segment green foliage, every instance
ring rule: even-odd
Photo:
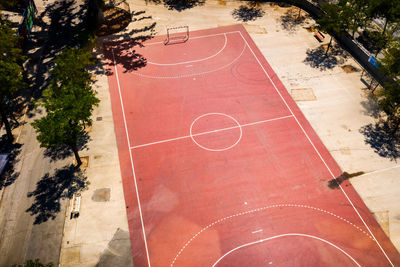
[[[9,21],[4,20],[0,15],[0,98],[1,104],[4,104],[4,99],[6,96],[9,100],[16,91],[24,86],[23,79],[23,71],[22,64],[25,58],[22,54],[22,50],[18,47],[18,43],[19,39],[16,35],[15,31],[11,29]]]
[[[39,259],[34,259],[36,260],[28,260],[23,264],[25,265],[14,265],[11,267],[52,267],[54,266],[53,263],[49,263],[45,264],[41,263]]]
[[[391,82],[385,84],[383,89],[379,91],[378,98],[379,96],[379,104],[381,109],[387,114],[388,122],[390,122],[394,123],[394,129],[395,131],[399,130],[398,128],[400,121],[400,83],[398,82]]]
[[[75,153],[76,145],[81,139],[81,134],[86,126],[90,126],[93,123],[90,117],[93,111],[94,106],[98,106],[99,100],[96,96],[96,92],[91,87],[92,81],[89,73],[86,68],[92,64],[91,55],[88,49],[68,48],[55,59],[55,67],[51,72],[52,77],[49,87],[43,91],[43,98],[37,103],[46,109],[47,115],[31,123],[38,133],[37,138],[42,147],[50,148],[54,148],[64,144],[69,146]]]
[[[21,3],[23,2],[19,0],[0,0],[0,9],[9,10],[13,11],[24,8],[24,7]]]
[[[383,18],[386,20],[383,32],[385,31],[387,23],[395,22],[400,20],[400,0],[369,0],[368,15],[372,18]]]
[[[394,79],[398,78],[400,75],[400,45],[398,42],[394,42],[390,47],[383,52],[384,58],[381,59],[382,65],[383,65],[383,69],[387,75]]]
[[[20,89],[24,88],[26,85],[23,80],[23,71],[22,64],[25,58],[22,54],[22,50],[18,46],[19,39],[16,35],[14,30],[10,27],[10,23],[0,16],[0,110],[1,118],[6,127],[9,142],[12,138],[11,129],[6,118],[12,111],[9,106],[15,97],[15,93]]]
[[[346,5],[351,11],[350,17],[352,21],[350,27],[351,32],[352,30],[353,37],[358,28],[365,28],[367,25],[371,20],[372,19],[368,16],[369,0],[349,0]]]
[[[350,19],[349,19],[352,15],[352,9],[347,5],[347,1],[340,0],[338,4],[322,4],[321,8],[325,13],[317,21],[320,29],[329,33],[334,34],[340,34],[345,31],[347,31],[350,27]]]

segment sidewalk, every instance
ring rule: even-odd
[[[340,63],[324,70],[306,64],[307,50],[317,49],[320,45],[305,27],[314,24],[308,18],[303,25],[285,29],[281,19],[289,9],[267,4],[262,4],[265,14],[262,18],[246,24],[247,29],[286,87],[297,101],[301,109],[343,170],[349,173],[362,171],[367,174],[352,179],[352,183],[396,246],[400,250],[400,208],[396,204],[400,199],[400,181],[396,180],[399,165],[389,159],[380,157],[364,142],[365,138],[360,132],[361,127],[375,122],[366,108],[368,101],[363,84],[360,80],[361,68],[351,57],[347,57]],[[91,134],[93,139],[85,156],[89,156],[89,166],[86,172],[92,185],[82,194],[80,216],[72,220],[67,216],[64,233],[61,260],[61,266],[131,266],[129,236],[126,219],[125,207],[113,125],[107,79],[106,75],[98,75],[96,86],[101,102],[93,117],[94,123]],[[125,32],[128,36],[131,30],[142,28],[156,22],[155,30],[156,34],[165,34],[165,26],[189,25],[190,30],[209,28],[238,23],[231,15],[232,11],[244,3],[238,2],[208,1],[203,5],[179,12],[168,9],[162,5],[147,4],[139,0],[129,0],[131,12],[145,11],[144,15],[153,17],[130,23]],[[358,71],[347,73],[340,67],[344,65],[354,66]]]

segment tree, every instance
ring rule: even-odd
[[[36,260],[28,260],[23,264],[25,265],[14,265],[11,267],[52,267],[54,266],[53,263],[49,263],[45,264],[41,263],[39,259],[34,259]]]
[[[400,122],[400,84],[397,80],[392,82],[387,82],[379,93],[378,95],[379,103],[380,108],[386,113],[387,117],[387,122],[391,125],[392,131],[392,135],[399,130]]]
[[[65,145],[72,150],[76,159],[78,166],[82,164],[78,152],[78,145],[81,140],[84,133],[84,129],[92,124],[91,116],[95,105],[98,106],[99,100],[96,96],[96,92],[91,88],[92,82],[89,71],[86,68],[92,64],[90,51],[88,49],[68,48],[55,59],[55,67],[51,72],[52,78],[48,88],[44,90],[42,99],[38,102],[40,106],[45,108],[46,112],[46,116],[36,120],[32,124],[38,133],[37,138],[42,147],[52,149]]]
[[[358,28],[365,28],[365,27],[371,20],[372,19],[368,17],[369,0],[350,0],[347,2],[347,6],[351,9],[352,17],[352,22],[350,26],[350,28],[352,32],[352,36],[354,39],[355,32],[357,32]]]
[[[394,79],[398,78],[400,75],[400,44],[397,42],[393,42],[391,46],[383,52],[384,57],[381,60],[382,66],[385,73],[389,76]]]
[[[382,31],[382,35],[384,35],[388,24],[394,22],[399,21],[400,15],[400,0],[369,0],[369,6],[368,11],[370,18],[384,18],[385,20],[384,26]]]
[[[331,37],[325,55],[326,57],[327,55],[332,43],[332,34],[340,35],[343,32],[348,30],[350,26],[350,22],[349,18],[351,15],[351,10],[346,4],[347,1],[339,0],[339,3],[335,4],[322,4],[321,7],[324,13],[318,20],[317,18],[317,23],[320,24],[318,28],[331,34]]]
[[[13,138],[11,130],[11,126],[9,122],[8,117],[12,114],[11,105],[16,95],[16,92],[26,86],[23,80],[23,71],[22,64],[24,60],[24,56],[22,55],[22,51],[18,46],[19,39],[16,35],[15,31],[11,29],[9,21],[4,20],[0,15],[0,116],[6,130],[8,142],[12,142]]]

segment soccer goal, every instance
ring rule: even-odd
[[[180,26],[178,27],[167,27],[167,34],[166,38],[164,42],[165,45],[178,43],[182,43],[186,42],[189,38],[189,26]]]

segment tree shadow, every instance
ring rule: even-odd
[[[328,187],[332,189],[339,189],[341,184],[345,181],[349,179],[350,178],[354,177],[359,176],[365,173],[366,172],[361,171],[360,172],[352,173],[343,172],[342,174],[334,179],[329,180],[328,183]]]
[[[51,77],[49,72],[54,66],[53,60],[66,46],[78,46],[88,41],[88,35],[86,17],[87,4],[80,4],[74,0],[65,0],[61,1],[56,1],[47,5],[45,10],[35,19],[35,29],[30,36],[30,40],[25,46],[26,53],[30,59],[27,64],[26,68],[28,71],[28,78],[31,85],[26,96],[28,108],[27,116],[32,117],[36,114],[32,111],[35,109],[34,101],[30,100],[40,98],[42,91],[47,87]]]
[[[140,11],[132,13],[132,23],[136,22],[143,26],[135,29],[123,31],[123,32],[106,37],[103,41],[103,51],[97,51],[97,56],[99,56],[100,52],[104,52],[106,59],[107,57],[108,63],[104,66],[97,67],[96,72],[97,74],[102,73],[109,75],[113,75],[113,67],[111,67],[114,63],[120,65],[124,68],[124,72],[129,72],[137,70],[146,66],[148,62],[144,56],[137,52],[137,48],[144,47],[144,42],[154,37],[155,35],[155,30],[156,22],[153,21],[151,16],[146,16],[144,11]]]
[[[306,20],[305,16],[299,16],[299,12],[298,9],[290,8],[278,19],[277,19],[281,24],[282,28],[290,33],[293,33],[297,31],[298,27],[305,25]],[[306,11],[302,11],[303,13]]]
[[[378,123],[365,125],[360,129],[360,133],[362,133],[365,137],[365,143],[369,145],[373,148],[375,153],[382,157],[388,158],[395,161],[400,157],[400,131],[395,131],[386,121],[380,120]]]
[[[30,215],[35,216],[34,224],[40,224],[49,220],[50,219],[54,220],[61,209],[61,200],[66,199],[71,199],[75,193],[81,192],[87,188],[89,184],[83,172],[72,164],[61,169],[57,169],[53,175],[46,173],[37,184],[35,191],[29,192],[27,196],[30,197],[34,197],[34,203],[25,211],[30,213]]]
[[[5,135],[0,138],[0,154],[7,154],[8,156],[8,162],[2,174],[0,174],[0,189],[9,185],[13,184],[18,177],[20,173],[15,171],[15,167],[16,165],[20,160],[18,157],[21,152],[22,145],[18,143],[16,143],[10,144],[7,140],[6,136]]]
[[[64,144],[57,147],[49,148],[47,148],[44,152],[44,156],[50,158],[50,161],[53,162],[60,160],[62,160],[73,155],[73,152],[70,147]],[[83,132],[80,136],[80,140],[78,141],[77,146],[78,151],[83,151],[81,150],[87,149],[87,143],[91,140],[89,135],[87,132]]]
[[[165,6],[170,10],[175,10],[180,12],[184,10],[192,8],[196,6],[199,6],[204,5],[205,1],[206,0],[164,0],[164,6]]]
[[[205,1],[206,0],[146,0],[146,4],[150,2],[154,4],[164,4],[164,6],[170,10],[175,10],[180,12],[185,10],[190,9],[194,7],[204,5]]]
[[[326,56],[326,50],[325,46],[320,46],[314,49],[308,49],[306,52],[306,57],[303,62],[307,65],[311,66],[312,68],[316,68],[322,71],[328,70],[333,68],[344,63],[348,56],[338,45],[333,45]]]
[[[363,107],[364,108],[363,113],[365,115],[371,116],[376,119],[377,119],[381,117],[382,113],[381,109],[379,108],[379,104],[376,98],[376,97],[373,96],[369,90],[370,89],[365,89],[363,90],[368,90],[366,99],[361,102],[361,104]]]
[[[249,6],[243,5],[240,6],[234,10],[233,10],[232,14],[233,18],[239,21],[247,22],[248,21],[253,21],[257,19],[258,18],[262,17],[265,13],[262,9],[262,8],[252,5],[247,5]]]

